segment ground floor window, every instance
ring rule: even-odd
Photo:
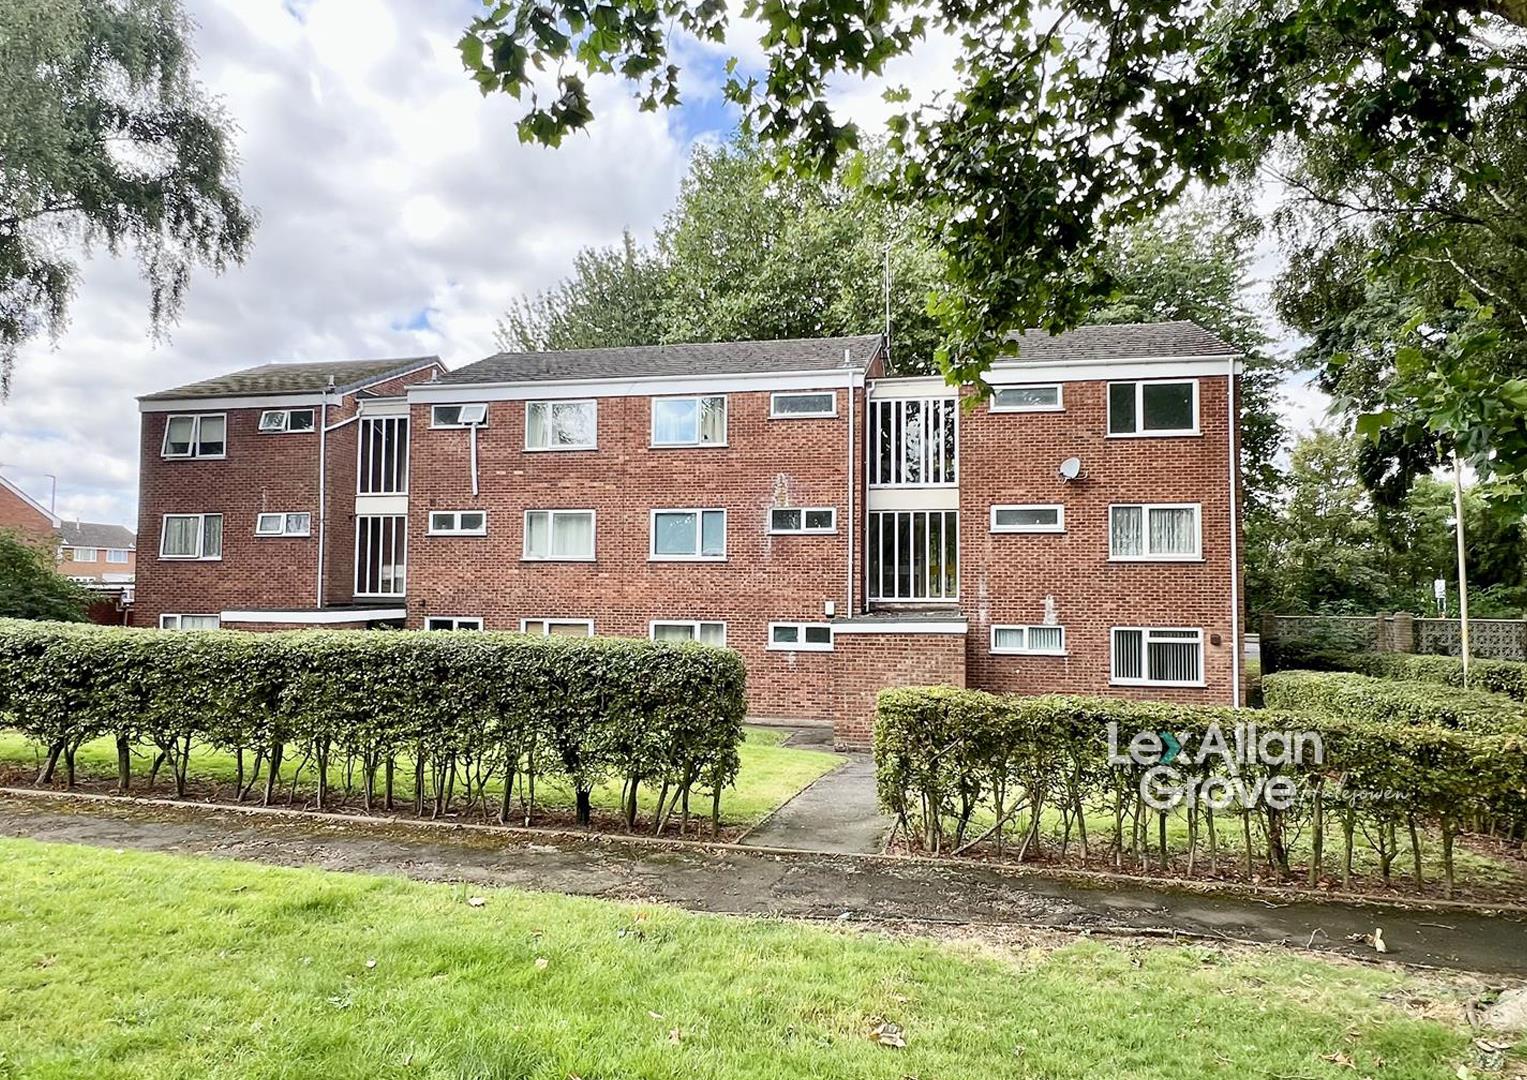
[[[1204,685],[1203,652],[1203,631],[1198,629],[1164,628],[1114,628],[1112,632],[1112,682],[1119,684],[1198,686]]]
[[[699,641],[706,644],[724,646],[726,642],[726,623],[717,621],[655,621],[650,624],[650,635],[652,640],[673,642],[682,641]]]
[[[991,653],[996,654],[1037,655],[1063,655],[1065,651],[1065,632],[1063,627],[1055,625],[993,625],[991,633]]]
[[[768,648],[775,650],[798,651],[830,651],[834,648],[832,627],[828,624],[798,623],[771,623],[769,627]]]
[[[594,632],[592,619],[551,619],[520,619],[520,632],[535,635],[550,636],[592,637]]]
[[[479,617],[457,617],[431,616],[426,619],[425,628],[432,631],[443,631],[460,630],[481,631],[483,627],[483,620]]]
[[[201,615],[189,614],[160,614],[158,627],[169,630],[214,630],[220,628],[220,619],[219,615],[205,614]]]
[[[918,600],[954,600],[958,598],[958,512],[952,510],[936,511],[911,510],[870,512],[867,542],[869,557],[869,596],[871,600],[895,601]]]

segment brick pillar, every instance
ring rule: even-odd
[[[1401,612],[1393,615],[1391,625],[1391,651],[1403,653],[1413,653],[1415,649],[1415,620],[1413,615]]]
[[[1391,617],[1388,613],[1380,612],[1375,615],[1375,650],[1381,653],[1393,651],[1391,636]]]

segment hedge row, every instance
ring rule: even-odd
[[[736,778],[745,709],[745,669],[735,652],[701,645],[484,633],[310,631],[264,634],[232,631],[176,632],[0,620],[0,710],[12,725],[47,748],[46,783],[62,758],[72,784],[74,752],[87,740],[110,735],[118,744],[119,787],[128,788],[133,748],[148,746],[184,795],[192,745],[207,744],[238,756],[240,799],[252,794],[264,766],[264,801],[270,802],[293,753],[299,759],[291,790],[305,767],[315,768],[320,808],[329,802],[331,766],[340,766],[371,808],[380,771],[389,809],[393,803],[395,766],[411,768],[415,812],[446,813],[457,795],[489,812],[485,787],[496,777],[504,786],[498,817],[507,819],[516,782],[529,815],[536,777],[561,777],[575,790],[579,821],[588,823],[592,788],[615,777],[624,781],[627,824],[634,823],[639,785],[661,786],[658,828],[680,804],[687,817],[690,792],[709,791],[716,820],[721,790]]]
[[[1321,877],[1328,820],[1339,830],[1343,845],[1340,868],[1344,884],[1351,878],[1355,838],[1361,833],[1376,848],[1384,876],[1398,851],[1396,830],[1406,829],[1418,850],[1417,822],[1440,822],[1448,891],[1452,890],[1452,843],[1461,826],[1469,820],[1505,814],[1518,821],[1527,791],[1527,737],[1517,733],[1481,734],[1435,726],[1376,723],[1335,717],[1080,697],[1023,697],[949,688],[909,688],[884,691],[879,697],[874,747],[879,800],[913,839],[931,851],[960,851],[984,842],[1002,848],[1009,821],[1018,821],[1019,858],[1038,853],[1042,814],[1060,818],[1062,855],[1074,832],[1084,858],[1088,855],[1087,815],[1106,814],[1114,826],[1108,843],[1115,866],[1132,857],[1147,865],[1153,816],[1160,869],[1167,870],[1167,813],[1150,808],[1139,795],[1145,765],[1110,763],[1106,730],[1110,721],[1117,722],[1124,746],[1138,732],[1173,732],[1196,742],[1215,724],[1228,736],[1238,724],[1319,734],[1324,761],[1237,767],[1247,784],[1284,776],[1296,784],[1301,798],[1287,810],[1256,801],[1221,812],[1188,801],[1187,872],[1192,875],[1206,845],[1211,872],[1217,869],[1219,828],[1240,826],[1248,877],[1254,873],[1253,850],[1264,851],[1267,867],[1278,876],[1290,874],[1289,846],[1295,834],[1309,837],[1309,881]],[[1225,782],[1231,775],[1218,757],[1196,762],[1186,754],[1173,763],[1189,780]],[[970,822],[986,810],[997,825],[971,837]]]
[[[1376,723],[1422,724],[1483,733],[1510,731],[1527,734],[1527,706],[1503,695],[1477,690],[1465,690],[1435,683],[1404,681],[1342,671],[1287,671],[1265,676],[1261,684],[1266,707],[1322,717],[1353,717]]]
[[[1349,671],[1381,678],[1464,687],[1463,666],[1460,658],[1449,656],[1345,651],[1322,646],[1291,642],[1279,646],[1277,670]],[[1506,695],[1516,701],[1527,703],[1527,663],[1495,659],[1471,658],[1469,673],[1469,689]]]

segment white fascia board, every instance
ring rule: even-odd
[[[465,403],[510,400],[554,400],[572,398],[637,397],[845,388],[852,385],[860,369],[832,369],[819,371],[697,376],[658,376],[635,378],[530,381],[509,383],[437,384],[422,383],[409,385],[407,394],[410,404]]]
[[[198,413],[217,412],[238,409],[282,409],[320,406],[325,403],[325,395],[321,393],[257,396],[204,397],[176,399],[139,400],[139,413]],[[335,395],[328,398],[328,404],[336,404],[339,398]]]
[[[831,624],[834,634],[875,634],[908,635],[928,634],[939,635],[965,635],[968,631],[968,622],[963,619],[952,619],[945,621],[917,621],[895,622],[880,620],[848,621],[836,621]]]
[[[987,383],[992,386],[1018,385],[1080,381],[1124,381],[1140,379],[1157,379],[1223,377],[1233,362],[1235,374],[1242,374],[1243,365],[1239,358],[1224,357],[1161,357],[1106,361],[1087,360],[1034,363],[1020,361],[998,362],[986,374]]]
[[[406,618],[406,608],[377,608],[362,610],[300,610],[278,611],[238,610],[220,612],[219,618],[224,623],[288,623],[300,625],[330,625],[363,622],[379,619],[397,619]]]

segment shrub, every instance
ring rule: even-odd
[[[1298,642],[1282,645],[1279,654],[1279,670],[1351,671],[1375,677],[1463,687],[1463,666],[1460,657],[1398,653],[1357,652],[1307,646]],[[1527,663],[1483,658],[1471,658],[1468,688],[1505,695],[1517,701],[1527,703]]]
[[[1315,716],[1345,718],[1382,723],[1422,725],[1489,733],[1510,730],[1527,733],[1527,707],[1503,695],[1477,690],[1465,690],[1435,683],[1403,681],[1340,671],[1287,671],[1263,677],[1263,691],[1266,707]]]
[[[506,821],[517,779],[532,808],[537,775],[565,778],[575,789],[580,821],[588,822],[590,792],[596,784],[619,777],[633,825],[639,785],[660,786],[658,826],[697,789],[711,792],[713,823],[719,815],[720,790],[736,778],[745,707],[745,672],[739,656],[726,649],[619,639],[538,638],[502,633],[304,631],[272,634],[139,630],[0,620],[0,708],[11,724],[47,748],[44,783],[62,758],[72,784],[74,752],[84,741],[108,734],[117,738],[121,788],[127,789],[131,748],[148,744],[156,754],[153,772],[168,764],[183,795],[190,748],[201,741],[237,755],[237,795],[245,798],[265,770],[264,802],[272,801],[288,751],[298,755],[291,790],[309,765],[316,769],[319,807],[328,804],[331,769],[337,765],[371,807],[380,773],[386,807],[393,807],[395,766],[400,759],[412,764],[415,810],[440,815],[460,796],[488,817],[486,786],[496,776],[505,786],[497,816]]]

